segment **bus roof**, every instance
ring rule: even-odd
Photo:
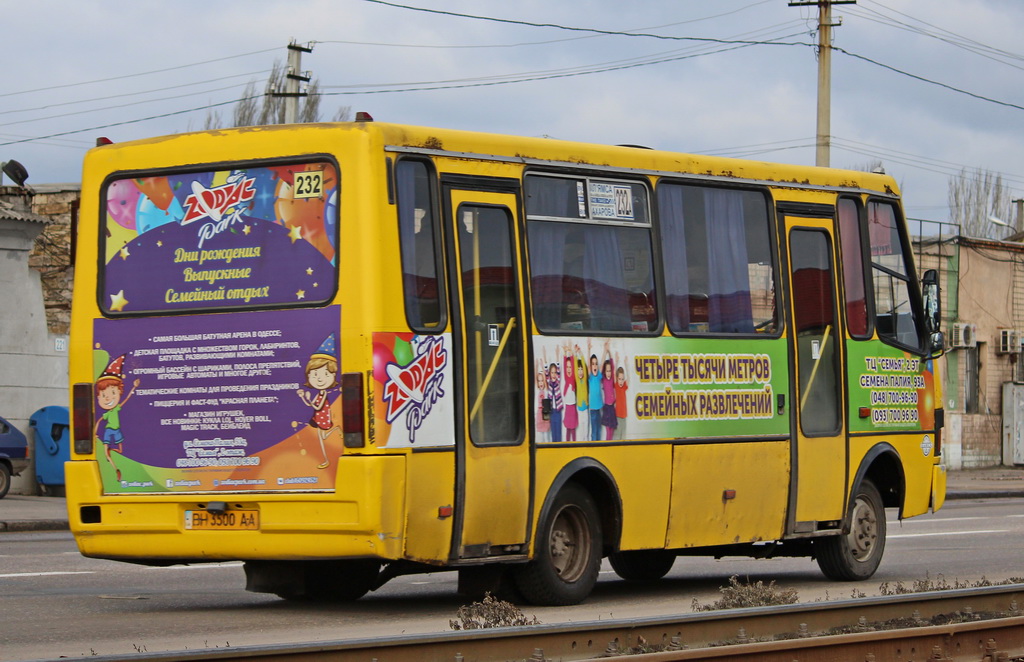
[[[367,121],[352,122],[272,125],[211,130],[158,137],[96,147],[92,152],[127,149],[171,141],[175,143],[197,141],[205,143],[212,138],[221,139],[237,136],[257,140],[282,133],[363,132],[388,151],[519,162],[527,165],[626,170],[639,174],[671,176],[685,175],[717,180],[724,178],[739,182],[798,188],[830,188],[861,191],[890,196],[899,196],[898,186],[891,176],[879,173],[674,152],[643,147],[579,142],[541,137],[526,137],[492,133]]]

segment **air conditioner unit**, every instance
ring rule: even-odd
[[[1020,331],[1013,329],[1005,329],[999,329],[999,340],[997,349],[997,353],[1002,354],[1016,354],[1021,352],[1021,340]]]
[[[956,348],[968,348],[976,346],[976,325],[968,323],[953,323],[950,341],[951,347]]]

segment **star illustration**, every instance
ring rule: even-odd
[[[298,240],[302,239],[300,227],[296,226],[290,226],[289,236],[293,244]]]
[[[243,234],[248,235],[250,234],[251,230],[251,226],[247,225],[245,225],[243,229]]]
[[[301,300],[305,298],[305,291],[300,289],[296,293],[297,300]]]
[[[156,243],[156,244],[158,247],[162,247],[163,243],[162,244],[162,240],[158,240]]]
[[[307,267],[306,271],[307,275],[311,275],[313,274],[313,270],[311,267]]]
[[[125,260],[130,256],[130,255],[127,244],[120,249],[119,253],[121,258]]]
[[[128,302],[124,295],[124,291],[123,289],[111,296],[111,303],[110,307],[111,311],[116,311],[118,312],[123,311]]]

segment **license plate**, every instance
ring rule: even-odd
[[[204,510],[187,510],[185,514],[185,530],[259,530],[259,510],[230,510],[223,513],[211,513]]]

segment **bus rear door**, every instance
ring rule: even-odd
[[[452,555],[459,560],[526,553],[530,502],[530,446],[527,431],[525,334],[528,326],[523,321],[522,280],[516,187],[508,186],[501,189],[464,180],[444,185],[452,306],[458,317],[453,322],[456,388],[456,515]]]

